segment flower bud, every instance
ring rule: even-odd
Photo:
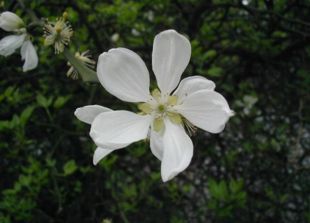
[[[0,28],[1,28],[6,31],[17,31],[22,28],[24,27],[24,23],[22,19],[14,13],[7,11],[0,14]]]

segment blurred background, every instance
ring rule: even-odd
[[[0,2],[1,11],[14,11],[29,25],[32,11],[40,18],[57,19],[65,10],[75,33],[70,46],[72,52],[89,50],[96,61],[99,54],[113,47],[125,47],[139,53],[151,72],[151,57],[153,38],[159,32],[172,28],[185,35],[190,39],[192,47],[192,57],[189,65],[183,76],[201,75],[216,82],[216,90],[225,96],[236,115],[231,118],[223,132],[215,135],[200,131],[192,137],[195,149],[194,156],[189,168],[167,183],[162,183],[160,175],[160,162],[151,154],[148,142],[137,142],[125,149],[114,152],[94,167],[91,162],[95,145],[88,136],[89,126],[77,120],[73,114],[75,108],[89,104],[98,104],[117,109],[135,110],[137,106],[124,103],[107,93],[100,84],[91,84],[67,78],[65,74],[69,68],[63,55],[55,55],[53,49],[43,46],[42,28],[30,28],[39,56],[39,66],[32,71],[23,74],[21,58],[18,53],[6,58],[0,58],[0,223],[34,222],[59,223],[95,222],[102,223],[187,223],[226,223],[272,222],[297,223],[310,223],[310,106],[310,2],[306,0],[144,0],[137,1],[131,0],[51,0],[7,0]],[[0,30],[0,38],[9,34]]]

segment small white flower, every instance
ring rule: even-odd
[[[92,59],[91,60],[91,55],[90,55],[88,50],[81,53],[81,54],[78,52],[75,53],[75,58],[77,59],[84,65],[91,69],[94,69],[95,67],[96,62]],[[70,66],[70,67],[66,75],[69,77],[70,77],[75,80],[78,79],[78,72],[68,61],[68,64],[66,65]]]
[[[44,26],[44,35],[45,39],[44,44],[47,46],[54,45],[55,52],[56,54],[60,53],[64,51],[64,47],[70,43],[73,32],[72,28],[68,21],[66,21],[67,17],[67,13],[65,12],[62,17],[58,18],[56,22],[47,22]]]
[[[181,75],[189,63],[191,52],[191,45],[187,38],[173,30],[168,30],[158,34],[154,39],[152,58],[152,66],[160,90],[155,89],[151,94],[149,90],[150,84],[149,74],[145,64],[139,56],[131,50],[123,48],[112,49],[101,54],[98,61],[97,70],[98,79],[106,90],[123,101],[141,103],[137,106],[143,114],[137,114],[127,111],[114,111],[98,105],[91,105],[79,108],[74,112],[78,119],[91,125],[90,135],[97,146],[93,159],[94,164],[98,163],[101,159],[113,151],[127,146],[134,142],[144,139],[149,135],[151,151],[161,162],[161,175],[164,182],[169,180],[189,166],[193,153],[193,144],[190,138],[186,133],[184,126],[189,123],[211,133],[217,133],[221,132],[232,113],[225,98],[214,90],[215,85],[212,81],[200,76],[192,76],[184,79],[180,82]]]
[[[9,56],[14,53],[17,49],[21,47],[23,43],[24,42],[27,35],[26,34],[22,34],[20,35],[10,35],[5,37],[0,40],[0,55],[5,56],[5,57]]]
[[[0,14],[0,28],[1,28],[6,31],[13,32],[11,31],[16,31],[20,29],[24,28],[25,25],[22,19],[14,13],[7,11],[6,11]]]
[[[33,69],[37,67],[38,63],[38,57],[35,49],[31,41],[29,40],[25,40],[21,48],[21,52],[22,60],[24,60],[25,61],[23,67],[23,72],[25,72]]]
[[[8,56],[14,53],[17,49],[21,48],[20,52],[23,60],[25,61],[23,67],[24,72],[34,69],[38,64],[38,57],[35,49],[33,45],[30,40],[30,36],[27,33],[24,22],[16,14],[7,11],[0,14],[0,27],[6,31],[14,32],[14,35],[10,35],[5,37],[0,40],[0,55],[4,56]]]

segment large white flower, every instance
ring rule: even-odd
[[[152,58],[152,67],[156,77],[159,88],[149,92],[150,83],[149,74],[145,64],[139,56],[131,50],[123,48],[112,49],[101,54],[98,61],[97,70],[98,79],[106,90],[123,101],[139,103],[138,107],[142,112],[138,114],[127,111],[114,111],[98,105],[91,105],[79,108],[74,112],[78,119],[91,125],[90,135],[97,146],[93,160],[95,164],[114,150],[123,148],[134,142],[150,137],[150,145],[152,153],[161,161],[161,175],[164,182],[169,180],[188,167],[193,155],[193,143],[183,127],[190,127],[194,125],[206,131],[213,133],[221,132],[232,113],[225,98],[214,90],[215,85],[212,81],[200,76],[194,76],[183,79],[180,83],[180,77],[189,63],[191,52],[191,45],[187,38],[173,30],[168,30],[158,34],[154,39]]]
[[[8,56],[14,53],[17,49],[21,48],[21,56],[24,61],[23,70],[25,72],[34,69],[38,64],[38,57],[35,49],[31,41],[29,36],[26,31],[25,25],[21,18],[15,14],[7,11],[0,14],[0,28],[6,31],[14,32],[14,35],[10,35],[5,37],[0,40],[0,55],[4,56]]]

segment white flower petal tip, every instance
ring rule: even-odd
[[[24,27],[24,23],[22,19],[14,13],[13,13],[9,11],[6,11],[0,14],[0,28],[1,28],[6,31],[16,31]]]
[[[93,121],[100,113],[105,112],[112,111],[111,109],[98,105],[86,105],[88,106],[81,107],[76,109],[74,113],[74,114],[79,120],[88,124],[92,124]]]
[[[182,126],[171,123],[169,120],[165,120],[165,131],[163,137],[163,157],[161,167],[161,174],[163,182],[167,182],[173,178],[188,167],[191,161],[193,154],[193,144],[190,138],[186,133]]]
[[[181,105],[176,106],[176,110],[181,114],[189,121],[196,126],[206,131],[213,133],[220,133],[224,128],[226,123],[233,114],[233,113],[230,109],[228,104],[225,98],[220,94],[214,91],[204,90],[200,90],[186,97]]]
[[[200,76],[189,76],[191,77],[184,78],[180,83],[178,87],[173,94],[178,96],[181,99],[195,92],[202,90],[208,90],[213,91],[215,88],[215,83],[212,81],[207,79],[207,78]]]
[[[175,89],[179,82],[182,74],[186,68],[190,60],[191,52],[191,45],[188,39],[174,30],[168,30],[160,33],[155,37],[153,45],[152,60],[152,67],[157,80],[158,85],[162,93],[169,94]]]
[[[23,72],[26,72],[33,69],[37,67],[38,63],[38,56],[36,51],[33,45],[30,40],[28,40],[24,42],[21,48],[21,52],[22,60],[25,60],[23,67]]]
[[[102,148],[117,149],[123,148],[134,142],[136,142],[146,138],[147,136],[151,121],[151,116],[147,115],[139,115],[131,112],[125,111],[111,111],[107,112],[104,112],[98,115],[93,121],[91,126],[90,135],[96,145]]]
[[[144,102],[150,99],[149,87],[150,85],[149,73],[147,69],[145,64],[139,56],[131,50],[123,48],[116,48],[103,53],[99,57],[97,67],[97,72],[98,78],[100,82],[106,90],[115,96],[124,101],[133,102]]]
[[[23,35],[10,35],[5,37],[1,39],[0,44],[0,55],[4,56],[8,56],[14,53],[17,49],[21,47],[26,37],[26,34],[21,34]]]
[[[115,150],[101,148],[99,147],[98,146],[94,153],[93,158],[93,165],[97,165],[101,160],[109,154]]]

